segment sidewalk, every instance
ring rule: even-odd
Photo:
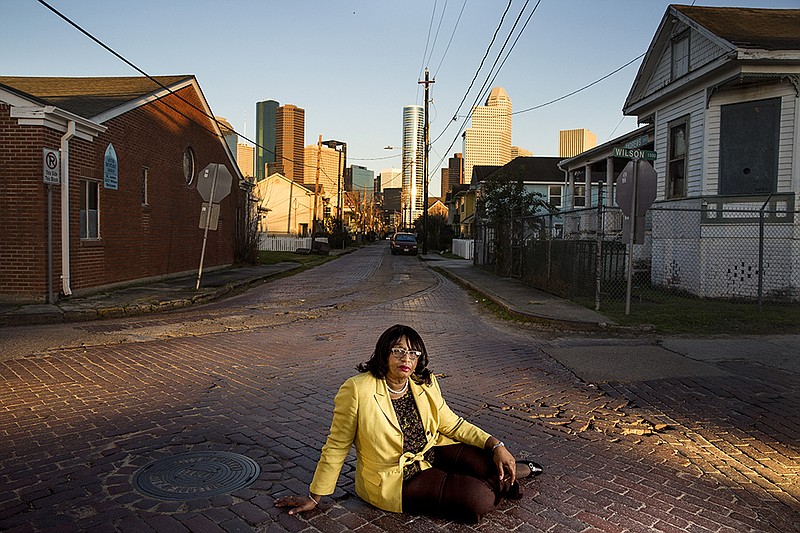
[[[154,313],[213,301],[233,292],[265,281],[272,277],[301,267],[301,263],[283,262],[276,264],[226,268],[203,272],[199,289],[196,289],[197,274],[157,281],[147,284],[138,284],[84,296],[72,296],[51,304],[7,305],[0,304],[0,326],[82,321]]]
[[[520,315],[549,325],[576,330],[603,330],[615,324],[608,317],[573,302],[536,289],[526,285],[515,279],[499,277],[474,266],[470,260],[447,259],[437,254],[427,254],[421,257],[431,267],[443,270],[462,285],[482,294],[494,303],[512,314]]]

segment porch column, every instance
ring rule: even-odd
[[[565,197],[563,201],[566,210],[574,209],[574,177],[573,173],[570,169],[566,169],[566,187],[564,193]]]
[[[609,207],[614,205],[616,189],[614,181],[615,178],[614,173],[614,158],[610,156],[606,158],[606,184],[607,184],[605,200],[605,205]]]
[[[585,178],[585,198],[584,207],[588,208],[592,206],[592,194],[591,171],[591,163],[587,163],[584,168]]]

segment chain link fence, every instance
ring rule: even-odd
[[[603,206],[511,220],[502,229],[476,224],[474,262],[501,275],[515,277],[535,288],[600,309],[607,303],[627,298],[629,282],[632,302],[671,297],[713,299],[761,304],[765,302],[786,303],[800,301],[800,227],[797,223],[793,195],[774,195],[767,198],[701,198],[655,205],[637,222],[644,227],[640,242],[630,245],[629,233],[625,230],[626,218],[618,208]]]

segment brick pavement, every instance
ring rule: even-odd
[[[798,376],[738,363],[727,363],[724,377],[594,385],[581,380],[545,353],[560,339],[546,338],[531,328],[496,321],[453,284],[410,257],[389,257],[384,250],[370,248],[198,312],[216,316],[234,304],[247,315],[286,313],[290,319],[236,332],[72,349],[0,363],[0,530],[11,531],[414,531],[799,531]],[[547,469],[541,478],[525,482],[526,496],[518,502],[506,502],[478,526],[461,526],[437,519],[384,513],[353,496],[353,454],[345,465],[337,491],[317,509],[297,519],[272,506],[275,496],[306,491],[329,424],[335,390],[368,355],[379,332],[395,322],[408,323],[422,332],[449,405],[506,442],[514,453],[536,457]],[[131,477],[149,463],[184,451],[223,450],[247,455],[258,462],[262,470],[257,482],[232,494],[182,502],[152,499],[134,490]]]

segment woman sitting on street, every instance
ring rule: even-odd
[[[531,461],[516,461],[501,441],[454,414],[443,399],[437,380],[428,367],[428,355],[420,335],[409,326],[394,325],[381,334],[371,359],[357,366],[361,373],[345,381],[336,396],[332,425],[315,472],[308,496],[286,496],[275,501],[277,507],[290,507],[289,514],[307,511],[317,506],[321,497],[333,493],[345,459],[353,443],[357,454],[355,485],[357,494],[372,505],[388,511],[433,515],[462,522],[474,523],[497,506],[503,498],[518,499],[523,493],[517,480],[542,473],[541,466]]]

